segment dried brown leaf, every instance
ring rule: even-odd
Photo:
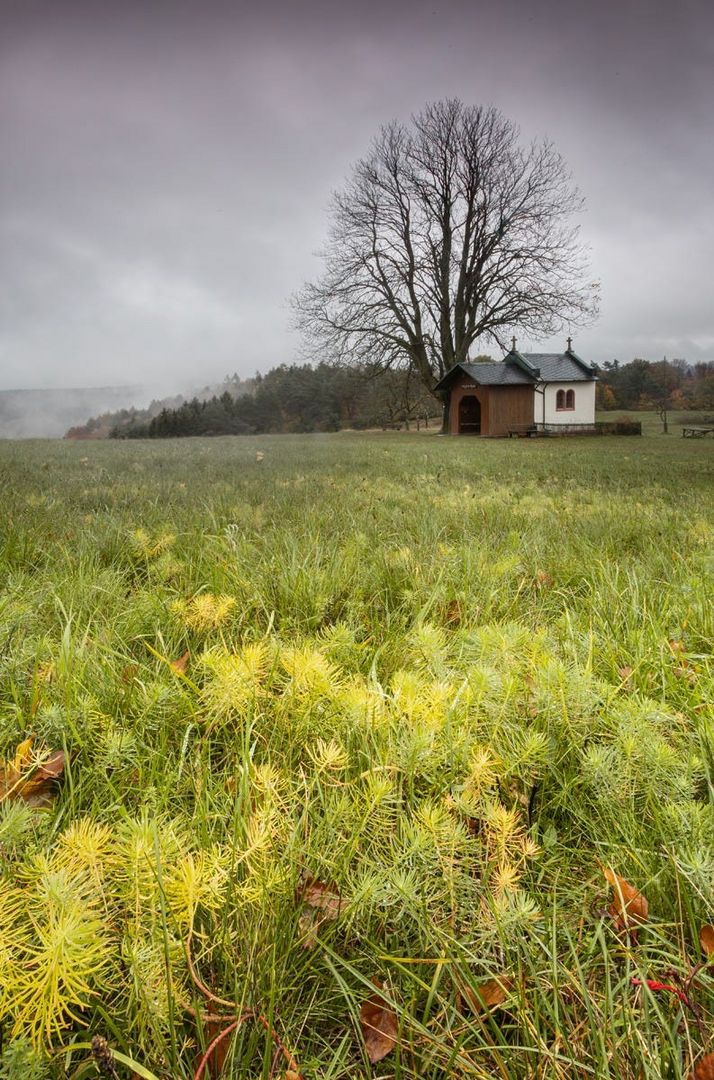
[[[123,683],[128,685],[134,680],[138,673],[139,667],[137,664],[133,663],[123,667],[121,671],[121,679]]]
[[[503,975],[496,978],[491,979],[473,989],[465,985],[460,986],[461,992],[471,1008],[475,1012],[480,1012],[499,1007],[506,999],[514,984],[512,978]]]
[[[630,666],[623,666],[618,668],[617,672],[618,676],[623,683],[629,682],[633,674],[634,669]]]
[[[445,609],[444,616],[446,623],[452,626],[460,626],[463,620],[463,615],[460,602],[454,598],[448,602]]]
[[[382,984],[374,978],[373,983],[378,991],[363,1003],[360,1009],[360,1021],[367,1054],[371,1063],[376,1064],[389,1054],[394,1048],[397,1042],[398,1023],[396,1015],[381,994]]]
[[[332,920],[337,919],[345,910],[347,903],[340,895],[335,886],[320,881],[308,875],[304,880],[298,890],[298,897],[310,908],[322,912],[325,919]]]
[[[320,921],[316,916],[314,911],[308,910],[302,913],[299,920],[299,930],[302,937],[301,946],[304,949],[310,949],[315,947],[318,942],[317,931]]]
[[[63,773],[66,762],[66,756],[64,751],[53,751],[50,756],[38,765],[36,776],[44,781],[57,778]]]
[[[190,656],[190,651],[187,650],[180,658],[170,662],[170,667],[175,671],[182,674],[186,672]]]
[[[706,1055],[696,1064],[692,1073],[692,1080],[714,1080],[714,1053],[710,1053]]]
[[[603,872],[605,877],[614,890],[614,898],[608,909],[618,931],[630,929],[633,923],[641,923],[646,921],[648,917],[649,906],[646,897],[623,878],[616,874],[608,867],[604,867]]]
[[[714,956],[714,926],[707,924],[701,927],[699,937],[701,947],[703,952],[709,957]]]
[[[303,936],[302,945],[304,949],[313,948],[318,942],[317,931],[322,923],[337,920],[348,904],[339,894],[335,886],[320,881],[310,876],[306,876],[298,887],[297,896],[306,906],[299,919],[299,930]]]
[[[66,760],[64,751],[55,751],[46,758],[34,762],[32,755],[33,736],[31,736],[18,745],[13,761],[0,763],[0,802],[9,799],[20,799],[34,808],[45,808],[51,805],[55,792],[53,783],[64,771]]]

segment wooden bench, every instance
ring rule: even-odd
[[[516,437],[532,437],[540,434],[535,424],[529,425],[519,425],[508,429],[508,434],[509,438]]]
[[[702,438],[709,434],[714,434],[714,426],[682,426],[682,437],[687,438]]]

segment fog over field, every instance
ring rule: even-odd
[[[521,126],[524,139],[550,136],[566,160],[587,201],[581,235],[591,250],[592,276],[603,283],[600,321],[575,336],[579,351],[595,362],[680,355],[691,362],[714,358],[714,327],[709,296],[714,229],[710,207],[714,138],[714,17],[705,1],[573,5],[554,0],[534,8],[514,1],[363,4],[192,3],[98,5],[84,1],[4,0],[0,8],[0,212],[0,389],[152,384],[171,390],[176,381],[205,382],[235,371],[244,377],[299,356],[300,341],[291,326],[288,297],[320,269],[315,254],[326,236],[328,199],[381,125],[447,96],[496,106]]]
[[[153,395],[148,388],[140,386],[116,387],[0,390],[0,438],[8,439],[39,437],[53,438],[62,437],[68,429],[102,413],[147,404]]]

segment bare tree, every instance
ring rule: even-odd
[[[585,282],[586,263],[572,216],[583,204],[560,155],[548,141],[521,147],[517,128],[493,108],[469,107],[454,99],[430,105],[407,126],[394,122],[381,129],[367,157],[357,162],[344,190],[333,195],[329,239],[323,254],[324,276],[304,288],[294,301],[300,328],[333,360],[412,368],[430,392],[448,368],[467,359],[471,345],[483,335],[502,347],[507,331],[517,328],[531,335],[549,335],[568,322],[583,322],[597,311],[597,286]]]

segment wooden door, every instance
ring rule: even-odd
[[[477,397],[472,394],[463,396],[459,402],[458,429],[460,434],[467,434],[480,435],[481,431],[481,404]]]

